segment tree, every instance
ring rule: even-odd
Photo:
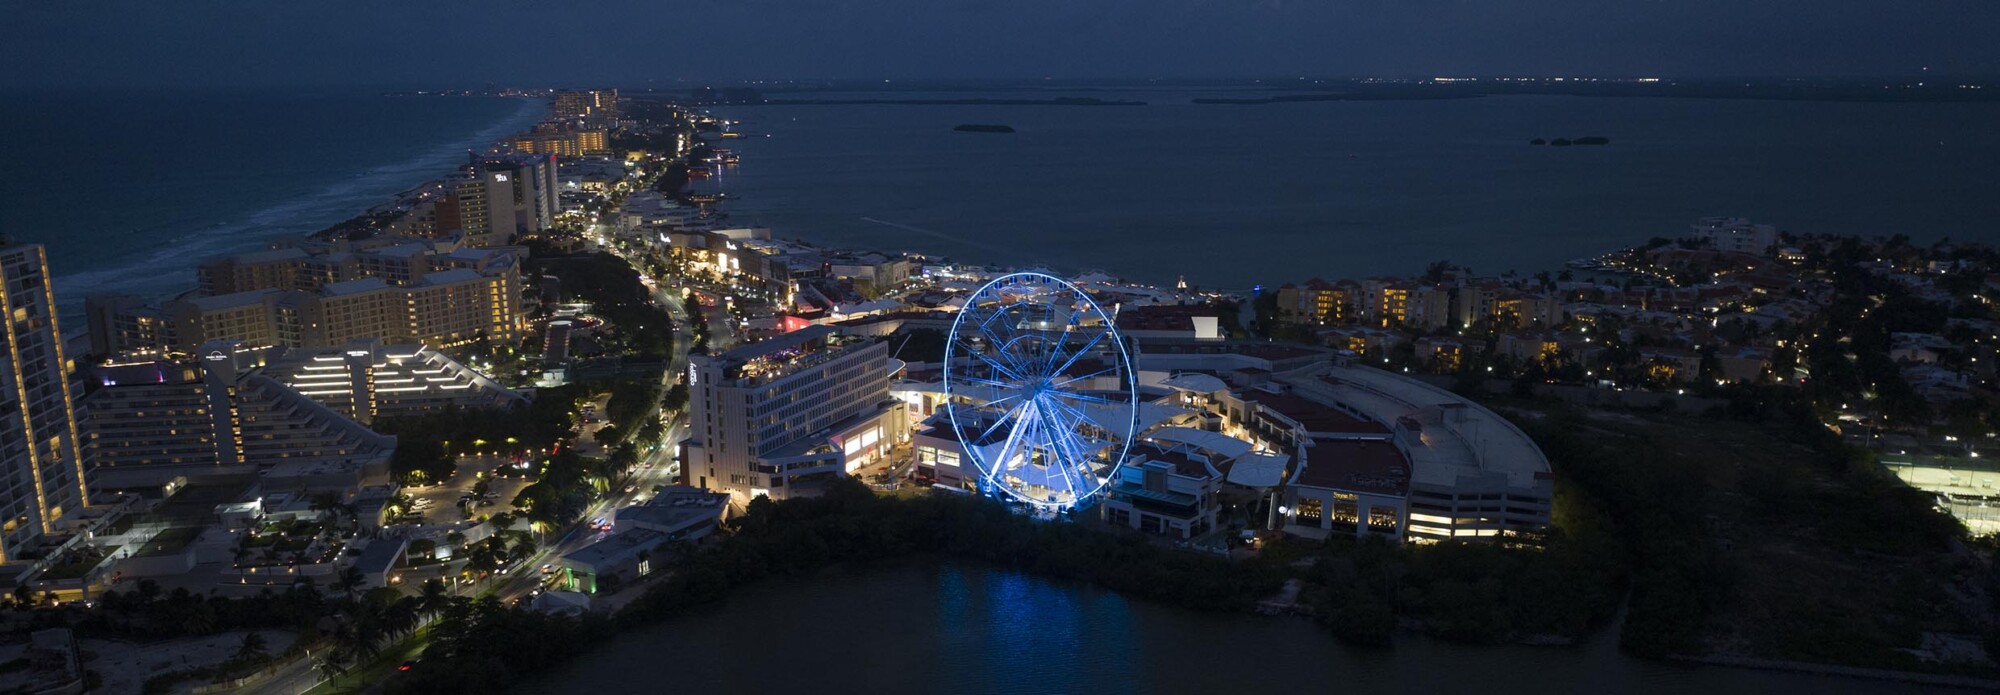
[[[366,576],[358,567],[350,566],[343,570],[336,578],[332,586],[346,594],[351,602],[354,598],[356,593],[366,582]]]
[[[417,597],[421,611],[427,614],[433,614],[443,609],[451,597],[448,590],[441,580],[433,578],[424,582]]]
[[[538,548],[538,544],[531,534],[521,533],[515,536],[510,549],[510,556],[517,558],[526,558],[532,555]]]
[[[346,648],[334,648],[326,651],[317,661],[315,665],[325,678],[330,679],[337,677],[346,671],[353,655]]]
[[[236,658],[240,660],[249,660],[267,655],[268,642],[262,634],[252,630],[244,635],[235,654]]]
[[[161,593],[160,585],[154,579],[146,578],[139,581],[135,592],[142,602],[146,603],[150,603],[157,599]]]

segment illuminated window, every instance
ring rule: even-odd
[[[1399,515],[1395,508],[1371,507],[1369,513],[1368,524],[1371,529],[1377,529],[1394,530],[1399,524]]]

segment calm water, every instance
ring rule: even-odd
[[[931,251],[967,260],[1099,269],[1160,283],[1185,272],[1193,282],[1238,289],[1305,278],[1416,273],[1430,260],[1449,259],[1483,272],[1534,271],[1656,236],[1682,236],[1696,216],[1746,215],[1795,231],[2000,239],[2000,104],[1869,104],[1525,96],[1443,101],[1327,102],[1249,106],[1193,105],[1187,91],[1064,93],[1148,100],[1144,107],[825,105],[730,107],[718,113],[744,122],[743,161],[720,185],[744,198],[732,208],[741,220],[769,224],[779,233],[840,245]],[[1530,147],[1532,137],[1610,136],[1609,147]],[[960,123],[1004,123],[1019,129],[1012,135],[952,132]],[[861,96],[1038,96],[1021,94],[929,94]]]
[[[649,692],[1100,693],[1346,692],[1369,693],[1470,693],[1544,695],[1555,693],[1811,693],[1818,695],[1964,692],[1891,683],[1740,669],[1667,666],[1624,657],[1607,643],[1574,648],[1468,647],[1406,637],[1389,650],[1347,648],[1309,620],[1195,612],[1126,598],[1111,592],[977,567],[916,567],[760,585],[737,593],[725,606],[622,636],[598,652],[517,688],[524,693]]]
[[[483,149],[508,132],[525,128],[546,110],[538,101],[492,98],[392,98],[368,90],[311,92],[8,92],[0,95],[0,208],[0,232],[47,245],[61,300],[72,308],[92,291],[119,291],[158,294],[192,287],[194,263],[209,255],[256,248],[273,237],[309,233],[360,213],[425,180],[441,176],[465,158],[467,149]]]

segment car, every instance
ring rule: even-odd
[[[416,662],[415,660],[406,660],[400,664],[397,668],[398,671],[410,671],[414,666]]]
[[[552,564],[545,564],[540,567],[540,572],[545,575],[554,573],[554,569]]]

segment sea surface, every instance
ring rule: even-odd
[[[1048,266],[1063,271],[1093,269],[1160,284],[1184,275],[1195,284],[1239,290],[1303,279],[1420,273],[1428,262],[1447,259],[1482,273],[1533,272],[1659,236],[1682,237],[1701,215],[1745,216],[1797,232],[2000,240],[2000,103],[1865,103],[1521,96],[1450,100],[1196,105],[1197,96],[1254,96],[1258,93],[1160,89],[769,95],[812,98],[1043,98],[1080,96],[1147,101],[1147,106],[887,105],[767,105],[716,107],[715,113],[741,122],[742,139],[724,141],[743,161],[710,184],[742,198],[728,207],[737,221],[836,246],[926,251],[969,262]],[[1609,146],[1532,147],[1531,138],[1611,137]],[[1014,134],[953,132],[965,123],[1010,124]]]
[[[107,291],[162,295],[193,287],[195,263],[210,255],[261,248],[273,238],[306,234],[357,215],[426,180],[441,177],[468,154],[539,120],[546,107],[537,100],[469,97],[387,97],[373,90],[321,91],[14,91],[0,95],[0,231],[20,241],[46,243],[60,303],[73,312],[88,293]]]
[[[739,591],[720,606],[619,635],[596,651],[513,688],[531,694],[635,692],[1020,693],[1480,693],[1492,695],[1723,693],[1812,693],[1816,695],[1890,695],[1967,692],[1893,682],[1721,667],[1691,667],[1637,660],[1619,653],[1610,630],[1577,647],[1464,646],[1404,635],[1389,649],[1356,648],[1336,641],[1327,630],[1307,619],[1197,612],[1130,598],[1092,587],[970,565],[916,566],[770,582]]]

